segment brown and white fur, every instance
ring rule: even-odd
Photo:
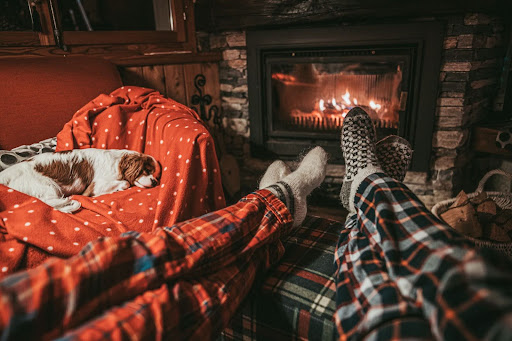
[[[0,173],[0,183],[18,191],[35,197],[58,210],[68,213],[72,213],[81,207],[81,203],[68,197],[75,194],[87,196],[97,196],[127,189],[133,185],[143,188],[149,188],[157,185],[160,168],[157,161],[151,156],[128,150],[104,150],[94,148],[53,153],[44,153],[10,167]]]

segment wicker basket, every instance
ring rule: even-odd
[[[478,239],[472,237],[466,236],[466,238],[473,242],[477,247],[493,249],[512,257],[512,242],[496,242]],[[488,191],[490,192],[485,192],[489,198],[491,198],[496,204],[498,206],[503,209],[512,209],[512,193],[500,192]],[[468,198],[470,199],[475,197],[482,192],[484,192],[484,187],[490,177],[494,175],[501,175],[512,179],[512,174],[497,169],[488,172],[481,180],[475,192],[468,194]],[[453,198],[437,203],[432,209],[432,213],[441,220],[443,219],[439,216],[443,213],[457,200]]]

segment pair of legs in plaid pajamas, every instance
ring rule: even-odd
[[[267,270],[284,252],[280,239],[292,231],[305,215],[305,196],[321,183],[325,175],[326,154],[321,148],[315,148],[305,157],[298,170],[292,173],[280,160],[271,165],[260,183],[260,190],[247,196],[235,205],[148,234],[131,232],[116,238],[105,238],[90,243],[77,255],[67,260],[53,259],[36,268],[9,276],[0,281],[0,331],[2,338],[18,340],[62,337],[66,339],[208,339],[216,337],[227,323],[249,290],[258,272]],[[355,110],[345,118],[342,145],[347,166],[347,174],[342,191],[342,201],[351,212],[339,243],[336,256],[337,274],[338,310],[334,316],[341,339],[366,337],[378,339],[407,338],[473,339],[511,337],[512,313],[512,289],[509,285],[512,276],[501,270],[499,261],[487,262],[460,236],[434,217],[404,185],[382,173],[378,162],[387,163],[386,172],[399,179],[406,166],[396,167],[400,160],[391,161],[375,156],[376,147],[382,150],[382,155],[399,156],[405,166],[410,150],[407,145],[393,139],[375,146],[369,125],[367,117]]]
[[[337,310],[334,316],[340,339],[390,340],[395,339],[430,339],[453,340],[512,339],[512,262],[504,256],[484,255],[473,247],[464,237],[435,217],[402,182],[412,154],[408,142],[397,137],[383,143],[376,143],[374,127],[368,115],[361,109],[355,108],[346,116],[342,129],[342,147],[347,169],[340,196],[343,204],[350,212],[337,246],[335,257],[337,292]]]

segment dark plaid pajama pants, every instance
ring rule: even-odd
[[[382,174],[372,174],[364,180],[358,189],[355,200],[356,215],[349,218],[339,240],[335,260],[337,271],[337,308],[335,319],[340,339],[364,339],[372,340],[417,339],[468,340],[497,339],[512,340],[512,262],[502,256],[477,250],[457,232],[434,217],[406,186]]]

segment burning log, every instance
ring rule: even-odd
[[[310,113],[306,113],[294,108],[287,121],[290,124],[297,127],[308,128],[323,130],[336,130],[340,129],[343,123],[344,117],[349,110],[345,109],[341,112],[325,111],[322,113],[316,110]],[[382,120],[377,117],[372,117],[372,119],[376,128],[389,128],[398,129],[398,122],[389,120]]]

